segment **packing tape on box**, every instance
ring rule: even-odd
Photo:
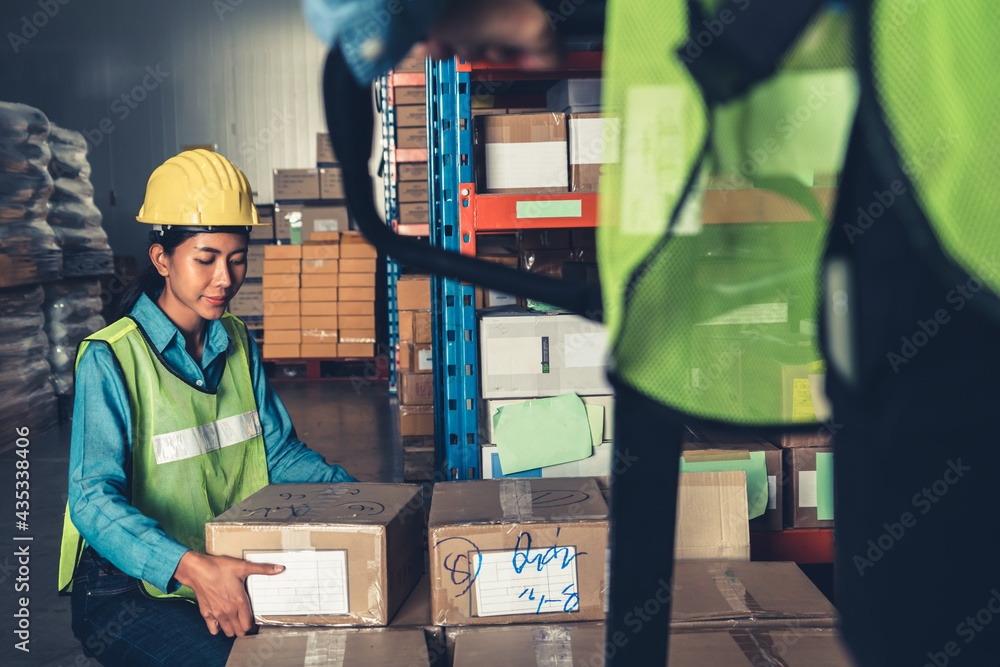
[[[777,662],[773,658],[783,655],[787,648],[783,643],[779,651],[769,631],[765,630],[734,629],[729,632],[731,637],[744,654],[750,665],[764,664],[773,665],[785,665],[785,661]],[[765,662],[761,662],[762,656]]]
[[[303,663],[303,667],[343,667],[346,648],[346,635],[341,633],[315,632],[308,635],[305,657]]]
[[[530,482],[525,479],[501,479],[500,484],[499,496],[504,519],[521,520],[530,519],[533,515],[533,507]]]
[[[719,564],[714,566],[710,570],[710,574],[719,592],[734,611],[742,613],[749,613],[753,612],[762,613],[763,609],[736,574],[730,567]]]
[[[282,551],[313,551],[315,550],[311,543],[311,530],[300,527],[289,527],[281,530],[280,533]]]
[[[535,627],[532,633],[537,667],[573,667],[573,659],[570,636],[568,629],[563,627]]]

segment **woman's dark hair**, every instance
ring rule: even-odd
[[[152,298],[165,287],[165,280],[151,263],[147,268],[128,284],[119,297],[117,304],[112,313],[112,322],[129,314],[143,293]],[[162,234],[157,231],[150,231],[149,236],[149,245],[160,244],[168,256],[172,254],[177,247],[189,239],[201,233],[205,233],[205,229],[194,229],[179,227],[172,227],[165,230]],[[227,231],[231,233],[240,233],[249,234],[244,228],[238,227]]]

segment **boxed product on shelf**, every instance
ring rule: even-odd
[[[315,233],[320,232],[341,232],[348,231],[350,227],[349,213],[345,206],[315,205],[303,205],[301,211],[300,242],[304,244],[315,241]]]
[[[418,127],[396,127],[396,147],[402,149],[416,149],[427,148],[428,143],[427,126],[422,126]]]
[[[426,57],[420,56],[408,55],[393,66],[393,71],[397,73],[406,72],[425,72]]]
[[[338,342],[345,344],[373,344],[376,342],[375,329],[350,329],[340,328],[338,336]]]
[[[340,167],[324,167],[319,169],[319,195],[321,199],[344,199],[345,195],[344,190],[343,175]]]
[[[268,328],[265,327],[263,340],[265,345],[299,345],[302,341],[302,332],[299,330],[287,330]]]
[[[350,232],[341,235],[341,258],[348,259],[373,259],[378,257],[377,250],[364,236],[357,232]]]
[[[834,523],[833,492],[833,447],[814,447],[812,448],[796,448],[783,450],[784,465],[786,470],[784,496],[784,522],[787,527],[796,528],[809,528],[832,527]]]
[[[587,79],[568,79],[560,80],[546,92],[546,107],[553,112],[576,113],[599,112],[601,108],[601,93],[602,83],[600,78],[591,78]]]
[[[598,620],[603,618],[606,558],[608,543],[608,508],[594,479],[514,479],[447,482],[435,484],[429,522],[429,542],[432,583],[432,610],[434,622],[441,625],[531,623]]]
[[[347,358],[365,358],[375,356],[375,345],[368,343],[338,343],[338,357]]]
[[[426,275],[402,275],[396,282],[397,298],[397,306],[398,310],[429,311],[431,307],[431,294],[430,277]]]
[[[430,436],[434,435],[435,426],[433,405],[409,405],[401,404],[399,408],[400,436],[419,436],[423,435]]]
[[[394,97],[393,101],[395,105],[422,104],[426,103],[426,86],[397,86],[392,89]]]
[[[365,302],[375,302],[375,287],[338,287],[338,300],[341,302],[354,302],[358,301]],[[340,311],[346,313],[346,310]]]
[[[266,245],[255,241],[251,241],[247,253],[247,267],[246,278],[260,278],[263,274],[263,262],[265,258],[265,249]]]
[[[473,141],[473,162],[480,193],[561,193],[569,190],[566,119],[563,113],[536,113],[528,114],[481,116],[475,119]]]
[[[301,354],[302,358],[318,359],[329,358],[338,358],[342,356],[336,343],[324,343],[306,342],[304,341],[301,346]]]
[[[338,259],[340,251],[339,238],[339,233],[335,233],[338,238],[335,240],[329,240],[322,242],[310,242],[306,243],[301,246],[302,259]]]
[[[603,325],[572,314],[555,312],[542,314],[512,307],[480,312],[480,349],[483,398],[531,398],[557,395],[569,392],[585,395],[611,395],[613,391],[606,377],[607,333]]]
[[[413,373],[431,373],[433,370],[433,353],[431,344],[416,344],[412,344],[412,354],[410,358],[409,370]]]
[[[679,561],[689,560],[702,561],[735,560],[744,561],[750,560],[750,545],[746,475],[743,471],[718,471],[714,472],[687,472],[679,474],[677,511],[675,529],[675,558]],[[626,460],[616,461],[614,465],[627,466],[642,462]]]
[[[770,443],[758,438],[748,438],[719,442],[711,441],[689,442],[683,445],[682,459],[687,463],[694,464],[701,470],[721,470],[734,469],[742,463],[747,463],[752,460],[763,469],[764,477],[748,474],[748,498],[751,509],[757,504],[763,505],[763,514],[750,519],[749,525],[752,530],[773,531],[783,531],[783,478],[782,452]],[[765,496],[767,502],[761,502],[757,495]]]
[[[412,163],[401,163],[397,165],[397,181],[402,182],[421,181],[427,184],[428,180],[428,163],[424,162],[416,162]]]
[[[394,107],[396,127],[413,127],[422,126],[426,127],[428,123],[428,118],[426,104],[398,104]]]
[[[375,287],[376,283],[376,275],[374,270],[365,272],[353,272],[348,269],[356,267],[349,266],[351,262],[359,260],[340,260],[340,280],[339,285],[346,287]],[[370,260],[360,260],[362,262],[367,262]]]
[[[401,371],[398,376],[398,393],[400,403],[406,405],[433,405],[434,399],[433,374],[423,373],[414,373],[407,371]]]
[[[308,168],[304,169],[273,169],[274,200],[285,199],[319,199],[319,174],[317,168]]]
[[[312,274],[326,274],[335,276],[339,276],[339,259],[317,258],[315,259],[303,259],[301,268],[303,275]],[[338,285],[335,281],[333,286]],[[327,280],[332,280],[336,281],[336,278]]]
[[[375,315],[375,305],[373,300],[365,301],[348,301],[341,299],[339,306],[339,314],[347,316],[350,315]]]
[[[266,269],[262,279],[262,285],[264,289],[277,288],[300,288],[300,273],[281,273],[267,272]],[[282,262],[286,260],[265,260],[265,263],[278,261]]]
[[[408,182],[402,182],[397,184],[397,199],[399,203],[425,202],[429,200],[429,192],[427,183],[424,181],[412,181]]]
[[[273,205],[257,205],[258,214],[260,222],[265,224],[258,226],[251,227],[250,238],[251,241],[272,241],[274,238],[274,214]]]
[[[312,484],[270,484],[206,524],[206,552],[259,562],[284,564],[287,568],[280,575],[250,577],[246,584],[257,624],[346,625],[386,625],[423,575],[423,504],[420,486],[400,484],[316,483]]]
[[[620,140],[621,126],[619,118],[600,113],[574,113],[567,116],[569,146],[570,188],[572,192],[597,192],[603,165],[618,163],[618,145]]]
[[[429,204],[425,201],[401,203],[399,203],[399,222],[403,224],[416,224],[429,222]]]
[[[326,287],[338,287],[340,283],[338,273],[327,273],[305,272],[305,270],[301,276],[301,287],[305,288]],[[310,260],[303,260],[305,262]]]
[[[317,133],[316,150],[316,163],[334,163],[339,162],[334,152],[331,139],[329,133]]]
[[[363,273],[374,274],[377,270],[378,263],[376,257],[354,257],[346,256],[341,260],[340,273]],[[354,249],[352,244],[348,244],[348,254]]]
[[[375,315],[341,315],[340,322],[341,329],[368,330],[374,331],[375,325]]]
[[[300,358],[301,354],[300,345],[290,344],[277,345],[265,343],[261,349],[261,354],[264,359],[293,359]]]
[[[424,631],[420,629],[382,629],[360,630],[303,628],[299,629],[282,629],[278,631],[238,637],[234,643],[227,661],[227,667],[245,667],[251,665],[266,664],[272,667],[302,667],[320,664],[351,665],[355,667],[377,667],[396,663],[402,655],[411,667],[427,667],[431,665]]]
[[[303,331],[316,332],[322,336],[330,338],[332,340],[319,340],[313,342],[337,342],[337,332],[339,325],[339,319],[337,315],[337,302],[328,302],[322,304],[324,314],[320,315],[307,315],[303,314],[301,318],[301,326]]]
[[[300,302],[336,302],[338,299],[338,287],[310,287],[310,288],[300,288]]]

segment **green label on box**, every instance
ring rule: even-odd
[[[817,512],[817,520],[834,520],[833,457],[833,453],[827,452],[817,452],[816,457]]]
[[[531,219],[542,218],[582,217],[582,200],[540,200],[520,201],[516,202],[516,218],[527,218]]]

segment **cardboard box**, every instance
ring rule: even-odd
[[[300,304],[296,296],[296,301],[280,302],[263,302],[263,316],[266,318],[270,317],[274,318],[297,317],[301,315]]]
[[[301,287],[305,288],[324,287],[339,287],[339,274],[335,273],[303,273],[301,276]]]
[[[434,401],[433,374],[416,374],[406,371],[402,371],[398,374],[399,388],[399,400],[402,405],[433,405]]]
[[[480,448],[480,471],[482,479],[517,478],[525,477],[536,478],[551,478],[590,477],[595,479],[601,488],[609,488],[613,462],[613,446],[611,442],[603,442],[596,445],[590,457],[576,461],[527,470],[511,474],[505,474],[502,469],[497,446],[493,444],[483,444]]]
[[[675,532],[675,556],[676,560],[750,560],[750,543],[748,523],[746,475],[743,471],[715,472],[680,473],[679,478],[678,505]]]
[[[334,343],[303,343],[301,347],[301,354],[303,358],[339,358],[338,344]]]
[[[393,88],[394,98],[394,105],[421,104],[426,104],[426,86],[397,86]]]
[[[322,232],[314,231],[308,243],[324,244],[329,243],[339,243],[341,232]]]
[[[726,441],[709,441],[688,443],[684,444],[682,458],[691,462],[697,461],[706,466],[711,466],[712,461],[720,463],[719,469],[725,469],[728,463],[750,457],[760,457],[766,469],[766,488],[756,489],[748,488],[748,501],[752,506],[754,493],[767,493],[766,509],[763,515],[750,520],[750,530],[767,531],[783,531],[782,515],[783,511],[783,477],[782,454],[780,450],[762,439],[753,437]]]
[[[375,352],[374,345],[370,344],[348,343],[339,343],[337,356],[341,358],[366,358],[375,356]]]
[[[340,287],[338,290],[338,298],[339,302],[354,301],[374,302],[375,298],[375,288],[369,287]]]
[[[338,259],[340,250],[339,239],[338,242],[316,243],[305,244],[297,247],[301,249],[302,259]],[[339,232],[334,233],[339,237]]]
[[[264,330],[288,330],[301,331],[301,317],[297,315],[293,316],[270,316],[265,310],[264,320]]]
[[[264,273],[262,280],[263,289],[300,288],[300,273]]]
[[[340,301],[338,307],[340,315],[375,315],[375,305],[373,301]]]
[[[413,343],[401,340],[399,346],[398,370],[406,372],[411,372],[413,352]]]
[[[433,619],[439,625],[529,623],[598,620],[603,618],[604,580],[608,542],[608,509],[593,479],[517,479],[446,482],[435,484],[429,522],[429,534]],[[466,569],[473,563],[478,563],[475,571]]]
[[[402,182],[397,184],[397,199],[400,203],[423,202],[429,201],[429,191],[427,182],[416,181],[411,182]]]
[[[562,313],[538,314],[514,308],[486,312],[480,319],[480,343],[483,398],[534,398],[572,392],[582,395],[611,395],[613,391],[606,377],[607,335],[604,326],[575,315]]]
[[[339,326],[337,315],[326,315],[318,316],[314,315],[301,317],[301,326],[303,331],[324,331],[331,332],[331,335],[336,335]],[[330,342],[338,342],[336,339]],[[323,341],[314,341],[318,343]]]
[[[341,258],[355,260],[359,259],[364,260],[375,260],[378,255],[376,248],[365,241],[351,242],[342,244],[341,251]]]
[[[263,250],[265,262],[271,260],[297,260],[302,258],[302,248],[298,245],[266,245]]]
[[[420,486],[397,484],[334,483],[330,484],[270,484],[206,524],[206,553],[286,565],[286,571],[272,577],[252,576],[246,581],[257,624],[364,625],[386,625],[423,574],[423,515],[422,496]],[[291,584],[301,589],[293,593],[285,587]],[[317,590],[322,580],[324,597]]]
[[[430,277],[425,275],[403,275],[396,282],[397,296],[397,309],[402,310],[431,310],[431,294]]]
[[[252,226],[249,239],[250,237],[251,242],[257,241],[270,242],[274,240],[274,219],[273,206],[265,205],[257,205],[259,224],[261,225]]]
[[[433,370],[433,354],[431,344],[414,344],[411,360],[410,371],[414,373],[431,373]]]
[[[318,171],[315,167],[310,169],[273,169],[273,175],[274,197],[275,201],[287,199],[295,200],[302,199],[319,199],[319,184]]]
[[[316,302],[308,302],[300,303],[301,313],[302,317],[319,316],[329,316],[338,315],[342,305],[338,302],[328,301],[318,301]]]
[[[567,115],[568,130],[570,175],[570,192],[598,192],[599,182],[604,165],[617,163],[621,128],[620,119],[599,113],[582,113]]]
[[[407,665],[414,667],[427,667],[431,665],[424,632],[418,629],[382,630],[365,631],[344,629],[307,629],[303,628],[239,637],[234,644],[226,663],[227,667],[244,667],[262,664],[277,667],[311,667],[318,664],[335,664],[359,667],[379,667],[398,663],[400,656],[406,656]],[[317,662],[319,655],[324,662]]]
[[[342,171],[340,167],[325,167],[319,169],[319,190],[321,199],[345,199],[343,176]],[[331,230],[320,230],[323,231],[333,231]]]
[[[403,224],[412,224],[429,223],[429,204],[425,201],[419,202],[399,203],[399,222]]]
[[[793,563],[780,562],[700,561],[677,561],[675,565],[671,627],[676,629],[701,630],[744,628],[781,628],[794,619],[801,621],[804,627],[833,628],[838,622],[835,608],[800,569]],[[741,591],[735,598],[733,591]]]
[[[336,287],[316,287],[314,288],[302,288],[300,291],[300,301],[304,302],[337,301],[338,292]]]
[[[316,241],[315,234],[318,232],[322,233],[331,232],[343,232],[349,230],[350,224],[348,209],[344,206],[312,205],[304,205],[302,209],[302,221],[300,243]]]
[[[482,442],[491,443],[496,442],[493,421],[493,416],[500,408],[524,402],[524,399],[493,399],[480,402],[480,437]],[[604,418],[602,437],[602,441],[612,441],[614,432],[614,397],[609,395],[603,396],[580,396],[585,405],[603,407]]]
[[[428,124],[428,116],[425,102],[420,104],[398,104],[394,107],[396,127],[426,127]]]
[[[299,289],[293,288],[268,288],[262,290],[262,299],[264,303],[287,303],[299,301]]]
[[[294,225],[300,234],[301,229],[302,213],[304,206],[299,204],[279,204],[274,205],[275,225],[275,239],[288,245],[292,237],[292,228]]]
[[[374,330],[375,326],[375,315],[341,315],[340,320],[340,328],[345,329],[369,329]]]
[[[265,250],[267,245],[252,244],[248,247],[247,258],[247,278],[260,278],[263,274],[263,263],[265,256]]]
[[[329,133],[317,133],[316,150],[316,163],[334,163],[339,162],[335,154]]]
[[[393,67],[393,72],[424,72],[425,70],[426,58],[421,56],[407,55]]]
[[[591,78],[589,79],[564,79],[559,81],[547,91],[546,96],[547,108],[552,111],[567,113],[576,113],[597,112],[601,111],[601,78]]]
[[[434,405],[399,405],[400,436],[418,436],[422,435],[433,436],[435,431]]]
[[[833,501],[833,448],[827,447],[799,448],[783,450],[784,465],[787,472],[784,493],[784,522],[786,526],[794,528],[811,528],[830,527],[834,526]]]
[[[280,330],[270,329],[265,327],[264,332],[264,344],[268,345],[272,344],[277,345],[287,345],[289,344],[296,345],[301,343],[301,332],[298,330]]]
[[[301,269],[300,264],[300,260],[294,259],[264,259],[264,275],[273,274],[287,274],[298,275]]]
[[[361,273],[374,274],[377,269],[377,259],[373,258],[345,258],[340,260],[340,273]]]
[[[340,328],[339,333],[338,342],[344,344],[362,344],[373,345],[376,341],[376,333],[374,329],[350,329]]]
[[[340,260],[336,259],[302,259],[301,270],[303,274],[333,274],[335,275],[339,273],[339,264]]]
[[[554,667],[563,661],[566,667],[590,667],[594,665],[603,667],[605,663],[605,623],[597,621],[588,621],[560,624],[548,624],[481,626],[449,626],[444,628],[447,664],[456,667],[470,667],[474,665],[506,666],[523,665]],[[554,660],[547,660],[551,656],[555,656]],[[501,644],[507,644],[502,648],[497,647]]]
[[[266,360],[271,359],[300,358],[300,346],[292,344],[284,345],[272,345],[264,344],[261,349],[262,358]]]
[[[407,341],[412,342],[414,334],[413,326],[414,322],[414,311],[399,310],[397,311],[398,317],[399,337],[400,341]]]
[[[336,329],[330,330],[314,328],[308,328],[304,325],[302,332],[301,341],[303,345],[335,345],[338,341],[338,333]]]
[[[425,161],[418,163],[400,163],[397,167],[397,180],[402,182],[411,181],[422,181],[426,183],[428,180],[428,165]]]
[[[413,318],[413,341],[416,343],[430,343],[433,341],[432,314],[428,309],[427,311],[414,311]]]
[[[345,272],[342,270],[339,274],[339,286],[348,287],[370,287],[374,288],[376,285],[376,276],[374,272],[368,273],[357,273]],[[342,269],[345,262],[354,261],[352,260],[340,260]],[[364,262],[369,260],[360,260]]]
[[[396,127],[396,147],[400,149],[425,149],[428,145],[428,137],[426,125],[417,127]]]
[[[567,133],[565,116],[560,113],[500,115],[481,116],[474,119],[474,164],[477,170],[477,184],[481,185],[479,191],[485,193],[544,193],[567,192],[569,183],[567,164]]]
[[[228,309],[230,313],[240,318],[249,317],[263,317],[262,287],[261,283],[257,282],[251,283],[245,281],[241,288],[228,304]]]

